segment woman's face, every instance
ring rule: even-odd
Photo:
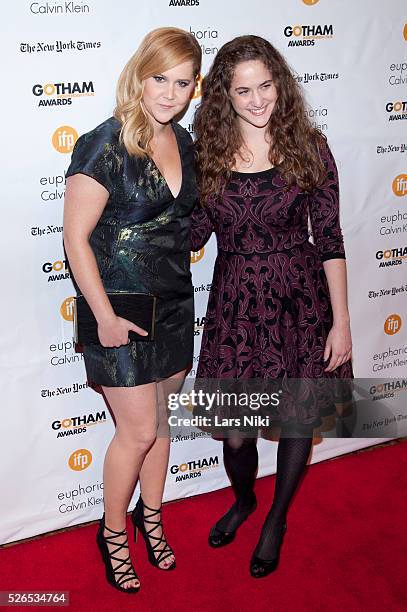
[[[182,111],[189,102],[192,96],[195,86],[195,81],[192,61],[187,61],[172,68],[164,72],[156,74],[148,78],[143,81],[144,86],[142,100],[146,110],[153,120],[160,124],[166,124]]]
[[[272,76],[270,71],[261,60],[248,60],[240,63],[236,65],[229,92],[230,101],[240,121],[246,122],[258,128],[264,128],[267,124],[273,111],[277,98],[277,91],[272,79]]]

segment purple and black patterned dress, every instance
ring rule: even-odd
[[[218,249],[204,327],[197,376],[203,379],[274,378],[352,378],[352,366],[350,361],[330,373],[326,373],[323,357],[326,339],[332,325],[332,312],[328,286],[322,263],[326,260],[345,257],[342,234],[339,222],[339,191],[336,165],[328,146],[321,153],[328,172],[324,183],[310,194],[295,186],[288,188],[277,167],[256,173],[234,172],[222,196],[211,200],[205,207],[196,208],[192,217],[192,248],[197,251],[206,243],[212,232],[216,233]],[[296,407],[295,402],[285,406],[288,413],[278,415],[282,421],[294,419],[304,424],[318,424],[322,403]],[[309,241],[308,215],[311,221],[314,244]]]

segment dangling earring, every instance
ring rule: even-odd
[[[192,99],[198,98],[202,93],[202,80],[203,82],[202,76],[199,72],[195,80],[195,87],[192,95]]]

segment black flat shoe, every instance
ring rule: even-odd
[[[137,529],[140,531],[145,542],[149,561],[153,566],[164,571],[174,570],[176,566],[175,559],[171,564],[166,567],[161,567],[160,564],[169,557],[174,555],[173,551],[167,542],[164,536],[161,518],[161,508],[155,509],[150,508],[144,504],[142,498],[140,497],[132,513],[132,517],[135,533],[135,542],[137,539]],[[161,526],[161,535],[158,536],[153,533]],[[147,532],[145,523],[152,526]],[[160,520],[153,520],[158,514]],[[164,543],[163,547],[159,546]]]
[[[282,529],[281,540],[278,549],[277,556],[272,559],[268,560],[261,559],[254,553],[252,556],[250,564],[250,573],[252,577],[257,578],[261,578],[265,577],[277,569],[279,562],[280,555],[280,551],[284,535],[287,529],[287,526],[285,522]]]
[[[209,545],[214,548],[219,548],[230,544],[235,538],[237,530],[241,525],[255,510],[257,506],[257,502],[255,496],[251,507],[244,511],[240,511],[236,509],[237,502],[235,502],[227,513],[221,518],[211,530],[208,539]],[[234,515],[239,515],[237,518],[238,523],[234,530],[226,532],[221,530],[218,526],[221,521],[228,518],[228,514],[232,517]]]
[[[123,585],[132,580],[138,580],[138,577],[132,565],[129,554],[125,559],[115,556],[119,550],[124,548],[128,549],[127,537],[125,543],[119,544],[116,540],[120,537],[127,536],[126,530],[119,532],[112,530],[105,525],[104,514],[99,525],[96,540],[101,553],[103,561],[105,565],[106,574],[106,578],[109,584],[115,588],[121,591],[129,594],[138,592],[140,588],[140,583],[138,586],[125,588]],[[117,561],[118,563],[113,569],[112,560]],[[115,547],[110,553],[108,544]],[[110,534],[105,537],[104,533],[105,529]]]

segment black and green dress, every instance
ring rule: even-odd
[[[79,173],[90,176],[104,186],[109,192],[108,202],[90,238],[90,245],[95,255],[105,291],[131,291],[155,294],[159,299],[157,303],[155,337],[153,342],[134,341],[118,348],[107,348],[97,345],[84,347],[84,356],[88,378],[91,382],[110,387],[135,386],[163,379],[188,367],[192,363],[193,347],[193,291],[190,269],[190,216],[197,199],[192,138],[187,131],[176,123],[171,124],[177,140],[182,166],[182,182],[179,194],[175,198],[152,158],[138,158],[129,155],[119,140],[120,123],[113,116],[77,140],[66,177]]]

